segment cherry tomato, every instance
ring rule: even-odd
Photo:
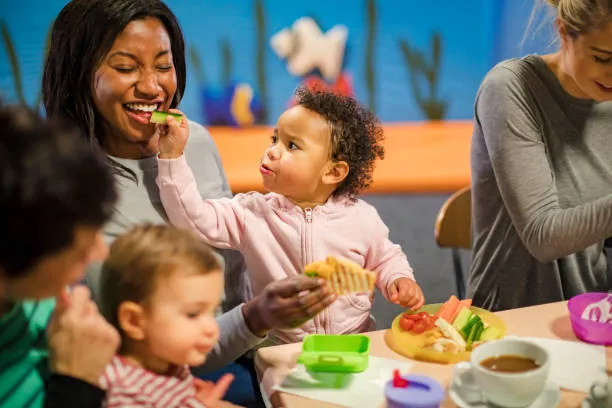
[[[421,317],[419,314],[415,313],[405,313],[403,316],[403,317],[411,320],[416,321],[421,319]]]
[[[415,323],[414,321],[407,318],[401,318],[399,324],[402,329],[406,331],[410,331],[413,327]]]
[[[419,320],[413,326],[411,331],[416,334],[420,334],[424,332],[426,329],[426,322],[423,320]]]
[[[434,328],[435,326],[435,320],[432,318],[428,318],[427,321],[426,330],[429,330]]]
[[[430,318],[429,317],[431,316],[428,313],[424,312],[420,312],[416,314],[420,317],[420,319]]]

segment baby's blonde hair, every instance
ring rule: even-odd
[[[180,272],[192,274],[206,274],[223,269],[221,263],[213,250],[189,232],[171,226],[161,225],[142,225],[134,228],[115,240],[111,247],[109,256],[102,267],[101,278],[101,310],[106,319],[121,332],[119,325],[117,313],[120,305],[124,302],[129,301],[143,305],[154,292],[157,284],[161,277],[166,277],[173,273]]]

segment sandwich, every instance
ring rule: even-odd
[[[319,261],[309,264],[304,267],[304,272],[306,276],[317,277],[327,280],[329,286],[332,291],[338,295],[342,295],[354,293],[368,293],[373,291],[376,279],[376,275],[374,272],[364,269],[355,263],[350,261],[329,256],[323,261]]]

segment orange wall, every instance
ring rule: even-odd
[[[471,121],[445,121],[447,122],[409,123],[384,125],[385,137],[385,159],[377,163],[373,184],[368,191],[373,193],[446,193],[455,191],[470,184],[469,149],[473,125]],[[262,191],[261,177],[258,170],[261,156],[270,142],[271,127],[258,127],[243,129],[213,127],[209,129],[218,147],[233,193],[245,192],[255,190]]]

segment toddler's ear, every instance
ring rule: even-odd
[[[143,307],[133,302],[127,301],[129,302],[123,302],[119,307],[117,313],[118,322],[121,329],[126,336],[134,340],[143,340],[145,336],[145,320]]]
[[[323,175],[322,180],[323,184],[332,185],[341,183],[349,174],[349,165],[344,161],[330,161]]]

